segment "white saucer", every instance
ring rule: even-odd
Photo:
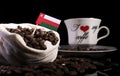
[[[104,46],[100,45],[92,46],[84,48],[83,47],[80,49],[84,49],[82,50],[78,50],[75,48],[74,47],[76,46],[72,45],[73,46],[69,45],[62,45],[59,47],[59,51],[66,52],[79,52],[90,53],[103,52],[111,52],[117,50],[117,48],[116,47],[108,46]],[[78,47],[80,48],[80,46]],[[88,49],[88,50],[87,51],[87,49]]]
[[[103,56],[105,54],[110,52],[116,51],[117,49],[116,47],[113,47],[113,46],[102,46],[103,45],[89,46],[89,47],[83,47],[83,46],[79,46],[79,48],[82,48],[81,50],[78,50],[75,45],[72,45],[72,46],[71,45],[60,45],[59,50],[59,52],[66,55],[89,55],[89,56],[95,56],[95,57],[97,56],[98,58],[99,56]],[[83,49],[83,50],[82,50]]]

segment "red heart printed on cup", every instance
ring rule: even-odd
[[[80,29],[81,30],[84,32],[86,32],[89,28],[89,26],[87,25],[83,25],[85,26],[81,26]]]

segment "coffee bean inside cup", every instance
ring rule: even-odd
[[[54,31],[43,31],[40,29],[36,29],[36,31],[35,28],[30,29],[28,28],[23,28],[20,26],[19,25],[16,29],[6,28],[9,32],[14,33],[16,33],[22,36],[27,46],[38,49],[43,50],[47,49],[46,45],[45,44],[44,45],[45,41],[49,41],[53,44],[51,45],[56,45],[58,41],[58,37],[55,35],[56,34],[52,32]],[[35,30],[34,34],[33,33],[34,29]]]

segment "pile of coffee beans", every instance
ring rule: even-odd
[[[47,48],[45,44],[44,44],[46,40],[50,41],[54,46],[58,41],[58,39],[55,34],[51,31],[43,31],[40,29],[36,29],[34,35],[33,33],[34,29],[33,28],[31,29],[27,28],[23,28],[19,26],[18,25],[17,29],[14,29],[6,28],[9,32],[14,33],[16,33],[22,36],[24,40],[28,46],[34,48],[44,50]]]
[[[103,70],[105,68],[110,66],[111,64],[111,59],[109,58],[99,60],[101,59],[82,58],[84,57],[68,57],[60,55],[59,54],[57,58],[54,62],[46,63],[41,63],[37,65],[31,66],[16,66],[4,65],[0,65],[0,75],[2,76],[6,75],[4,76],[85,76],[87,74],[91,74],[98,70]]]

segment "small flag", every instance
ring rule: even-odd
[[[57,31],[58,27],[59,29],[59,25],[61,21],[61,20],[55,18],[50,16],[43,13],[40,13],[39,17],[37,18],[36,23],[38,25],[40,25],[44,27],[48,28],[52,30]]]

